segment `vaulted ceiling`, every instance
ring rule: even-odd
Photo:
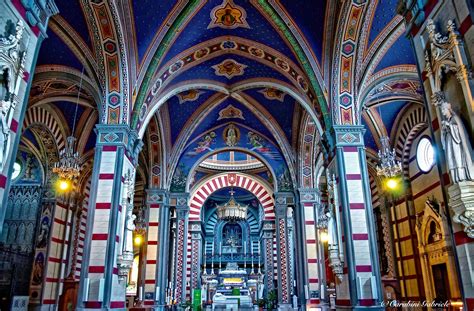
[[[98,123],[104,89],[97,45],[100,38],[93,20],[94,8],[105,7],[115,12],[116,24],[125,45],[129,87],[133,109],[130,113],[137,123],[137,128],[155,125],[159,138],[145,135],[144,139],[148,144],[144,161],[151,163],[153,142],[159,140],[163,146],[161,157],[169,159],[171,172],[182,163],[185,153],[209,132],[233,122],[244,132],[252,131],[265,138],[279,153],[284,165],[292,168],[304,114],[315,116],[323,130],[330,124],[330,84],[334,59],[333,49],[338,33],[342,1],[246,0],[212,0],[206,1],[186,0],[154,0],[116,1],[56,0],[60,13],[51,19],[47,37],[39,52],[36,74],[29,106],[54,111],[54,118],[67,129],[64,135],[69,135],[75,119],[82,154],[91,154],[95,139],[93,124]],[[361,123],[367,126],[366,141],[369,148],[377,149],[380,135],[389,135],[397,115],[406,103],[422,101],[420,86],[410,42],[404,35],[405,30],[401,17],[396,14],[397,0],[373,0],[366,3],[364,23],[358,36],[358,64],[356,78],[359,99],[365,107]],[[136,118],[143,111],[155,113],[146,120]],[[167,99],[163,103],[150,99],[151,94]],[[76,100],[80,106],[74,119]],[[81,82],[81,95],[77,92]]]

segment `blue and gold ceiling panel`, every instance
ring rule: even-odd
[[[257,9],[247,1],[238,0],[234,1],[224,0],[209,0],[191,20],[187,26],[182,30],[162,61],[162,64],[168,61],[180,53],[202,42],[221,36],[236,36],[259,42],[277,50],[291,59],[296,62],[296,58],[286,42],[281,37],[275,29]],[[216,22],[216,18],[212,10],[221,8],[224,3],[231,3],[234,9],[228,8],[229,13],[219,11],[218,14],[219,23]],[[238,23],[239,18],[238,15],[245,23]],[[231,27],[221,27],[227,23]],[[239,10],[244,10],[238,14]]]

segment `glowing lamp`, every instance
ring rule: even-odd
[[[394,178],[390,178],[388,179],[387,179],[385,183],[388,189],[393,190],[397,189],[398,187],[398,181]]]
[[[137,235],[134,239],[134,243],[136,246],[140,246],[142,244],[143,240],[141,235]]]
[[[328,233],[324,231],[320,232],[320,238],[321,242],[325,243],[328,242],[329,236],[328,238]]]
[[[67,191],[71,188],[71,184],[70,181],[66,180],[62,180],[62,179],[58,181],[58,186],[59,190],[65,192],[63,191]]]

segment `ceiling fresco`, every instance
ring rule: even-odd
[[[294,148],[298,148],[304,116],[310,115],[320,131],[331,127],[332,90],[328,88],[332,80],[336,39],[340,34],[337,26],[340,7],[329,1],[252,0],[164,1],[145,0],[124,2],[120,7],[111,8],[103,1],[56,0],[60,13],[51,19],[48,36],[39,52],[37,69],[42,80],[34,85],[30,103],[51,111],[60,111],[52,117],[66,128],[72,128],[79,75],[84,66],[87,79],[87,95],[81,94],[76,122],[84,128],[79,144],[83,153],[91,159],[96,137],[91,124],[114,116],[116,121],[121,110],[116,104],[130,102],[123,118],[143,136],[147,137],[152,121],[155,140],[147,140],[143,162],[168,160],[167,165],[155,163],[151,165],[168,175],[159,180],[169,187],[178,176],[185,176],[200,158],[222,148],[241,148],[256,153],[269,163],[277,179],[287,171],[295,178]],[[355,63],[357,75],[355,88],[361,90],[361,122],[367,129],[365,140],[368,148],[377,150],[380,133],[390,134],[397,116],[408,103],[422,101],[422,94],[410,45],[396,11],[396,0],[378,0],[363,5],[365,15],[359,33],[353,34],[362,46],[344,45],[345,49],[357,50],[361,58]],[[110,55],[116,55],[113,61],[124,62],[127,73],[113,77],[105,70]],[[223,133],[230,124],[234,124],[240,136],[235,146],[227,146]],[[104,81],[113,81],[116,90],[122,82],[124,98],[114,96],[101,100],[111,86]],[[105,7],[111,15],[99,28],[93,13]],[[110,37],[122,40],[126,49],[117,41],[102,39],[104,30],[109,31]],[[273,176],[265,171],[255,172],[271,183]],[[204,178],[209,172],[196,170],[194,180]],[[26,133],[24,138],[34,145],[38,143],[31,134]],[[121,25],[114,23],[113,14],[122,21]],[[60,93],[67,94],[68,98],[57,98]],[[47,87],[54,84],[58,89]]]

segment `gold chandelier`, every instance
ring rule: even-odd
[[[59,178],[63,183],[63,190],[65,190],[66,182],[70,182],[73,181],[80,176],[80,164],[79,153],[75,151],[75,143],[76,139],[74,136],[76,125],[77,114],[79,102],[82,86],[84,70],[83,66],[81,73],[80,84],[79,84],[77,97],[73,121],[73,125],[71,135],[66,138],[66,145],[65,149],[61,150],[59,154],[59,162],[54,163],[54,165],[52,169],[53,173],[57,174]]]
[[[245,220],[247,216],[248,205],[242,205],[235,200],[233,191],[231,191],[231,196],[229,200],[222,205],[217,205],[217,214],[218,218],[223,220],[235,222],[236,221]]]
[[[79,154],[76,152],[74,150],[75,137],[69,136],[67,139],[66,148],[60,151],[59,158],[59,162],[54,163],[53,172],[58,175],[60,179],[64,180],[68,180],[70,181],[76,179],[80,174],[80,167]]]

